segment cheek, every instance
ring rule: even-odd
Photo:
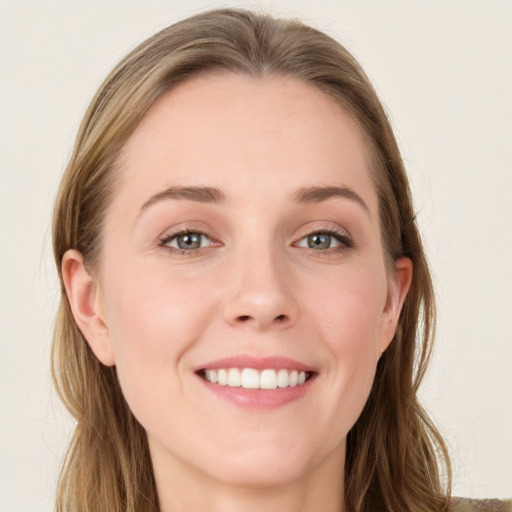
[[[363,358],[377,350],[382,328],[387,286],[384,272],[378,272],[379,267],[370,266],[366,268],[348,268],[334,276],[326,276],[320,286],[315,287],[316,293],[310,297],[308,307],[319,329],[325,333],[326,341],[333,353],[343,352],[352,357],[360,356]]]
[[[380,273],[370,271],[364,272],[359,271],[341,276],[336,280],[332,279],[324,283],[323,292],[312,297],[310,303],[310,309],[315,331],[320,333],[323,341],[320,345],[329,363],[325,378],[334,392],[324,398],[331,403],[325,410],[333,411],[331,420],[335,430],[346,433],[356,421],[365,404],[373,384],[376,366],[380,356],[379,345],[382,334],[382,314],[386,297],[386,282]]]
[[[109,317],[109,322],[113,327],[114,342],[120,352],[127,344],[126,337],[142,349],[150,349],[165,346],[172,347],[177,345],[171,341],[194,336],[194,332],[201,330],[205,312],[211,305],[215,295],[205,292],[211,288],[206,275],[196,278],[186,273],[167,268],[163,265],[145,266],[141,269],[134,269],[128,274],[130,278],[121,280],[114,277],[107,295],[113,298],[107,306]],[[123,336],[117,336],[116,332],[124,331]]]
[[[143,272],[132,271],[132,279],[122,280],[112,279],[113,285],[107,294],[109,301],[106,305],[111,339],[118,374],[125,397],[137,416],[138,408],[151,406],[153,397],[157,408],[157,395],[168,393],[173,386],[180,385],[176,375],[186,371],[181,357],[200,337],[214,309],[213,303],[215,299],[211,294],[205,296],[204,292],[208,285],[204,280],[182,279],[159,268],[145,268]]]

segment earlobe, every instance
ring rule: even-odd
[[[380,351],[383,352],[391,342],[394,336],[405,299],[409,290],[412,280],[413,266],[410,258],[402,257],[395,262],[395,269],[393,274],[390,278],[388,289],[388,293],[383,318],[383,334],[381,341]]]
[[[82,254],[76,250],[68,250],[64,255],[62,262],[62,274],[68,300],[76,323],[94,353],[100,362],[107,366],[111,366],[115,364],[106,316],[103,304],[101,288],[95,276],[89,273],[84,263]]]

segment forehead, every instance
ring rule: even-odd
[[[273,190],[284,193],[307,185],[345,185],[358,188],[361,193],[368,195],[373,188],[369,170],[370,155],[358,124],[338,103],[314,86],[292,78],[271,76],[262,78],[231,74],[212,74],[197,77],[185,82],[163,95],[149,111],[125,145],[118,162],[120,171],[120,187],[132,191],[132,196],[148,196],[169,185],[206,185],[231,189],[235,193],[257,195],[259,184],[264,190],[269,182],[274,185]],[[366,197],[369,203],[375,202],[373,197]],[[270,191],[262,190],[267,198]]]

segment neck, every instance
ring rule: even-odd
[[[200,509],[213,512],[276,512],[344,512],[343,496],[344,445],[341,450],[337,450],[309,471],[292,481],[271,485],[240,483],[233,484],[220,481],[193,468],[171,461],[163,461],[153,456],[153,464],[160,505],[160,512],[195,512]]]

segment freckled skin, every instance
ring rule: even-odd
[[[147,432],[163,511],[180,510],[179,503],[204,502],[229,510],[228,490],[245,485],[246,490],[285,489],[304,504],[327,494],[324,511],[339,504],[346,435],[362,410],[372,384],[378,359],[392,339],[407,279],[407,261],[393,277],[387,274],[381,245],[377,198],[369,171],[363,139],[355,122],[323,93],[297,80],[272,78],[262,80],[232,75],[213,75],[192,79],[163,96],[146,116],[122,151],[120,180],[105,219],[104,243],[98,273],[100,311],[108,332],[108,351],[95,351],[105,363],[115,362],[123,391],[132,410]],[[242,409],[213,395],[193,370],[203,363],[239,354],[288,357],[315,367],[318,376],[305,397],[269,411]],[[140,210],[149,197],[171,186],[216,186],[227,198],[219,204],[167,199]],[[319,203],[296,204],[293,194],[303,186],[347,185],[363,199],[370,213],[349,198],[332,198]],[[160,246],[161,240],[172,235],[179,228],[206,234],[200,248],[188,254]],[[333,228],[351,237],[353,248],[334,243],[332,248],[311,249],[306,236]],[[87,337],[95,348],[95,335]]]

